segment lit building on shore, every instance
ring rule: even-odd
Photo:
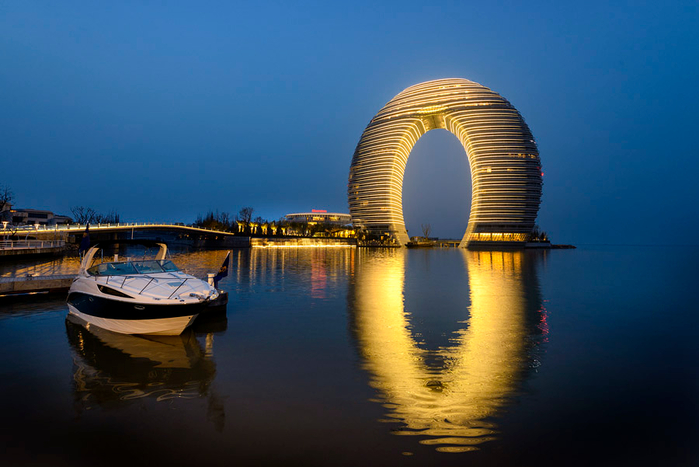
[[[351,217],[355,228],[398,245],[406,245],[409,240],[403,217],[402,192],[404,171],[412,148],[422,135],[433,129],[447,129],[460,140],[468,158],[471,173],[472,195],[469,223],[460,247],[473,247],[493,245],[524,246],[534,228],[542,193],[542,179],[541,164],[535,140],[519,112],[505,99],[488,88],[466,79],[440,79],[411,86],[394,97],[378,112],[365,129],[354,152],[349,175],[348,198]]]
[[[336,213],[329,213],[325,210],[312,210],[312,212],[291,213],[284,216],[284,220],[291,222],[295,222],[306,223],[312,225],[320,223],[338,225],[348,225],[352,222],[350,214]]]
[[[0,220],[8,222],[9,225],[33,225],[52,226],[72,223],[71,217],[55,214],[51,211],[32,209],[14,209],[11,204],[7,203],[0,212]]]
[[[338,213],[329,213],[325,210],[314,210],[310,212],[289,213],[282,219],[290,224],[283,228],[286,235],[295,235],[315,237],[353,238],[356,232],[351,226],[352,220],[350,214]]]

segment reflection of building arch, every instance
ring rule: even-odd
[[[426,436],[422,444],[433,444],[443,451],[461,451],[474,449],[479,444],[492,438],[496,427],[486,419],[500,412],[514,394],[521,380],[529,356],[532,315],[537,315],[542,302],[533,275],[524,252],[483,252],[462,250],[468,273],[471,301],[470,316],[452,345],[437,352],[445,363],[441,369],[426,364],[426,360],[435,353],[420,348],[413,338],[403,302],[406,253],[397,249],[378,252],[362,249],[357,253],[366,256],[358,260],[353,302],[353,315],[357,339],[368,369],[372,375],[372,385],[380,391],[391,416],[406,425],[398,434]]]
[[[404,222],[402,204],[403,175],[411,149],[424,133],[439,128],[448,130],[459,139],[467,153],[471,172],[472,196],[469,222],[461,247],[496,241],[519,244],[526,241],[534,226],[540,202],[542,184],[539,154],[531,132],[519,113],[506,99],[480,84],[464,79],[440,79],[411,86],[397,95],[380,110],[365,129],[353,155],[348,184],[348,199],[353,223],[371,234],[387,236],[394,242],[405,245],[409,241]]]

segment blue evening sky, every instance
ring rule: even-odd
[[[605,2],[326,2],[42,2],[0,1],[0,183],[14,190],[16,207],[42,208],[69,215],[71,206],[84,205],[105,213],[115,208],[124,220],[190,222],[209,209],[235,213],[245,205],[267,219],[318,207],[347,213],[346,185],[352,153],[366,124],[384,104],[407,86],[431,79],[459,77],[476,81],[503,95],[520,111],[537,139],[545,174],[539,225],[559,243],[695,243],[699,225],[699,153],[695,139],[699,121],[699,2]],[[430,223],[434,235],[460,238],[468,220],[470,185],[468,163],[456,137],[440,129],[421,138],[409,159],[404,186],[404,212],[410,234],[418,234],[422,223]]]

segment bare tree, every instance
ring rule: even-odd
[[[421,225],[423,236],[426,239],[428,239],[431,233],[431,226],[428,222],[428,224],[421,224]]]
[[[98,214],[93,208],[81,206],[76,206],[71,208],[71,214],[72,212],[74,222],[81,224],[95,223],[95,218]]]
[[[0,185],[0,212],[8,205],[12,202],[14,198],[14,194],[9,187],[4,185]]]
[[[120,217],[116,210],[114,209],[105,215],[96,213],[92,222],[98,223],[113,224],[111,223],[118,224],[120,221]]]
[[[539,226],[535,224],[534,228],[532,230],[530,237],[530,241],[539,242],[545,242],[549,241],[548,236],[546,232],[541,230]]]
[[[73,221],[80,224],[99,223],[103,223],[107,224],[112,223],[120,223],[120,217],[116,210],[114,209],[107,214],[101,214],[92,208],[90,207],[76,206],[71,208],[71,212],[73,215]]]
[[[220,213],[218,221],[228,229],[229,228],[232,222],[231,217],[229,213],[224,211]]]
[[[238,221],[243,222],[247,224],[251,222],[252,216],[254,209],[251,207],[243,207],[239,212],[237,217]]]

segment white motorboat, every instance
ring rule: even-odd
[[[75,315],[85,322],[88,328],[92,325],[115,332],[127,334],[180,335],[210,303],[218,298],[219,292],[205,281],[180,271],[174,263],[166,258],[167,248],[165,243],[142,240],[115,240],[95,244],[86,253],[81,263],[80,269],[70,288],[67,300],[70,314]],[[133,244],[160,248],[154,259],[134,259],[127,256],[124,261],[119,261],[117,254],[110,261],[105,261],[105,251],[116,246],[122,247]],[[96,254],[101,250],[99,259]]]

